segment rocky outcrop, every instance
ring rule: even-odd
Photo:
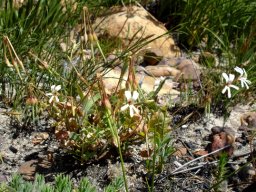
[[[168,34],[168,30],[165,28],[163,24],[158,21],[149,13],[142,7],[134,6],[130,6],[128,7],[117,7],[111,8],[109,12],[104,16],[97,18],[93,26],[97,35],[100,36],[117,37],[121,39],[126,46],[134,44],[139,41],[143,44],[142,49],[154,48],[155,50],[159,50],[157,54],[158,56],[171,57],[179,56],[180,52],[171,36]],[[146,43],[147,40],[152,42]],[[151,40],[156,39],[153,41]]]

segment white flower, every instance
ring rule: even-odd
[[[132,117],[135,115],[133,114],[139,114],[139,109],[136,108],[133,104],[138,98],[139,97],[139,93],[137,91],[133,91],[133,95],[131,92],[132,91],[125,91],[125,95],[127,100],[127,104],[125,104],[125,105],[121,107],[121,111],[123,111],[129,108],[131,118]]]
[[[238,72],[239,74],[240,72],[240,75],[238,79],[239,81],[240,79],[242,89],[244,87],[246,87],[246,89],[250,89],[249,88],[248,84],[251,84],[251,80],[250,82],[247,78],[247,74],[244,68],[243,69],[239,67],[235,67],[234,70]]]
[[[91,133],[89,133],[85,136],[89,139],[94,135]]]
[[[229,77],[226,73],[222,73],[222,75],[226,82],[226,84],[223,90],[222,89],[222,94],[224,94],[227,90],[228,94],[228,98],[231,98],[231,91],[230,89],[231,87],[237,90],[239,90],[239,87],[236,86],[232,84],[234,80],[235,76],[236,75],[230,74],[229,73]]]
[[[56,87],[56,85],[52,85],[51,88],[51,93],[47,93],[46,95],[48,96],[52,96],[51,97],[49,101],[49,103],[52,103],[54,101],[55,102],[59,102],[58,93],[58,92],[61,88],[61,85],[57,85]]]
[[[160,84],[165,78],[161,76],[161,77],[156,79],[154,83],[154,91],[156,91]]]

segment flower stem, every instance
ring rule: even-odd
[[[114,143],[117,144],[119,154],[120,158],[122,171],[125,187],[125,191],[128,192],[128,187],[126,178],[126,174],[124,165],[124,161],[122,155],[120,140],[118,134],[117,128],[111,117],[111,112],[108,110],[106,110],[106,114],[109,127],[112,135],[114,139]]]

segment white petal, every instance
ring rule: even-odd
[[[243,87],[244,89],[244,86],[245,82],[241,79],[240,80],[242,89]]]
[[[53,94],[51,93],[46,93],[47,96],[53,96]]]
[[[127,105],[122,106],[120,110],[122,111],[126,110],[129,106],[129,104],[125,104]]]
[[[59,99],[56,95],[55,97],[55,101],[58,102],[59,102]]]
[[[55,91],[59,91],[61,89],[61,85],[59,85],[55,87]]]
[[[239,73],[240,73],[241,77],[244,73],[244,70],[241,68],[236,66],[234,69],[236,71]]]
[[[129,100],[132,98],[131,93],[131,91],[125,91],[125,95],[128,101]]]
[[[228,89],[228,98],[231,98],[231,91],[229,87],[228,87],[227,91]]]
[[[246,89],[249,89],[249,86],[251,83],[252,82],[246,79],[243,80],[241,80],[241,87],[243,88],[245,85]],[[248,84],[249,84],[249,85],[248,86]]]
[[[244,81],[248,84],[251,84],[251,81],[247,79]]]
[[[247,73],[243,67],[243,69],[244,75],[243,75],[246,79],[247,77]]]
[[[229,74],[229,81],[232,82],[233,82],[233,81],[235,77],[235,75],[231,74]]]
[[[229,87],[231,87],[237,90],[239,90],[239,87],[235,85],[229,85]]]
[[[223,94],[227,91],[228,87],[229,86],[225,86],[222,91],[222,95]]]
[[[137,91],[133,91],[133,95],[132,98],[135,102],[138,98],[139,96],[139,94]]]
[[[51,91],[54,92],[55,91],[55,87],[57,86],[53,85],[51,87]]]
[[[54,96],[52,96],[49,101],[49,103],[53,103],[52,102],[54,98]]]
[[[134,105],[130,105],[129,110],[130,108],[130,117],[133,117],[134,115],[134,111],[132,106]]]
[[[133,105],[129,106],[132,107],[135,113],[138,114],[139,114],[139,109],[138,109]]]
[[[226,82],[229,82],[229,78],[227,74],[226,73],[222,73],[222,75]]]
[[[249,88],[248,84],[244,81],[241,81],[241,85],[242,89],[244,87],[246,87],[246,89],[250,89]]]

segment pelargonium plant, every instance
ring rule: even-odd
[[[238,90],[239,90],[239,87],[236,85],[234,84],[239,81],[240,81],[241,88],[244,88],[249,89],[249,85],[251,84],[251,81],[247,79],[247,74],[244,68],[236,67],[233,69],[240,74],[238,77],[234,77],[236,76],[233,74],[222,73],[222,76],[225,80],[225,86],[222,90],[222,94],[225,94],[227,92],[228,99],[229,98],[231,98],[231,88]]]

